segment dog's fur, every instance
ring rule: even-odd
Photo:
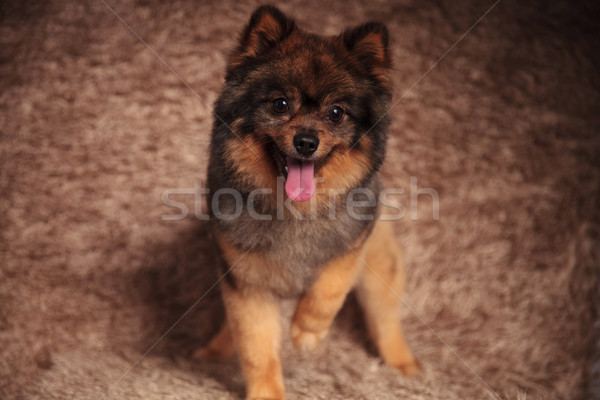
[[[399,320],[400,299],[404,284],[402,261],[390,224],[376,221],[379,211],[377,203],[363,202],[356,212],[366,218],[353,218],[345,207],[349,192],[364,187],[376,195],[381,191],[378,170],[384,158],[388,120],[386,113],[391,100],[390,63],[387,28],[379,23],[369,23],[345,31],[337,37],[323,37],[301,31],[291,19],[272,6],[262,6],[254,12],[229,62],[224,88],[216,104],[208,177],[211,204],[218,203],[218,211],[226,216],[236,214],[236,204],[232,196],[216,195],[220,189],[234,189],[241,194],[244,206],[237,218],[212,218],[213,229],[223,260],[222,292],[227,314],[227,323],[208,346],[198,351],[197,356],[231,356],[237,350],[247,385],[247,398],[284,399],[284,388],[279,354],[281,330],[277,298],[300,296],[290,331],[294,345],[301,350],[313,349],[324,336],[349,291],[356,285],[359,300],[364,310],[370,334],[385,361],[408,375],[416,374],[418,367],[402,336]],[[291,157],[313,162],[318,189],[309,202],[292,202],[282,193],[282,184],[287,175],[284,161]],[[309,157],[300,156],[293,143],[294,137],[303,132],[319,138],[318,149]],[[331,113],[334,105],[345,110],[342,119],[336,122]],[[286,98],[282,113],[275,110],[274,100]],[[257,214],[248,211],[249,202]]]

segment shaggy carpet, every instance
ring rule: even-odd
[[[313,354],[297,354],[286,337],[283,352],[286,386],[290,399],[577,399],[598,396],[598,301],[600,249],[600,102],[599,3],[474,0],[463,2],[425,0],[332,2],[294,0],[280,5],[308,30],[329,35],[372,18],[389,26],[394,64],[395,102],[389,152],[383,174],[386,186],[405,190],[396,197],[407,213],[397,224],[398,240],[406,249],[408,285],[402,317],[407,339],[424,370],[412,380],[383,365],[368,340],[355,299],[350,296],[329,335]],[[223,315],[205,223],[193,215],[202,198],[194,194],[205,178],[212,106],[222,84],[225,58],[258,1],[118,1],[3,2],[0,6],[0,399],[240,399],[245,391],[237,362],[200,362],[189,355],[218,329]],[[188,207],[188,217],[178,220],[175,209],[164,204],[163,195]]]

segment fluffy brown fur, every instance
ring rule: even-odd
[[[377,221],[379,207],[377,203],[352,209],[360,212],[362,218],[354,218],[346,205],[349,198],[360,200],[351,190],[368,189],[377,197],[380,187],[378,171],[385,153],[391,93],[388,31],[382,24],[371,22],[346,30],[337,37],[324,37],[302,31],[292,19],[273,6],[261,6],[253,13],[228,66],[224,89],[216,104],[208,177],[211,224],[222,259],[222,293],[227,314],[226,323],[208,346],[196,352],[200,357],[230,354],[235,344],[246,382],[248,399],[285,399],[285,394],[280,356],[281,331],[278,298],[300,297],[290,328],[291,340],[298,350],[314,350],[327,333],[347,295],[357,281],[370,333],[384,360],[407,375],[415,375],[419,369],[400,331],[399,314],[404,282],[402,259],[389,222]],[[293,165],[315,165],[306,175],[319,182],[315,190],[321,193],[303,201],[288,202],[296,197],[287,190],[284,198],[282,182],[289,183]],[[240,196],[240,203],[218,196],[219,191],[234,189]],[[260,210],[261,219],[249,212],[248,205]],[[271,193],[252,195],[267,188]],[[218,215],[234,215],[229,219]]]
[[[394,225],[406,252],[406,302],[422,321],[406,307],[401,315],[406,338],[423,368],[418,378],[405,379],[364,347],[369,338],[354,297],[350,297],[321,345],[309,357],[295,351],[287,339],[281,344],[285,383],[289,398],[364,399],[492,399],[487,389],[438,338],[443,339],[502,399],[589,399],[591,395],[594,346],[594,303],[598,292],[599,156],[598,88],[597,5],[592,2],[501,2],[393,109],[387,160],[382,170],[385,186],[406,189],[398,199],[408,208],[405,218]],[[216,281],[206,226],[191,215],[183,221],[163,221],[160,216],[174,212],[160,201],[164,189],[191,188],[206,175],[213,103],[221,89],[228,52],[236,43],[236,35],[258,2],[147,1],[109,2],[119,14],[207,103],[200,102],[99,2],[1,2],[0,20],[0,399],[99,399]],[[292,0],[280,7],[310,31],[331,35],[369,19],[381,20],[390,30],[396,100],[491,6],[491,1],[322,2]],[[211,339],[224,317],[219,291],[213,288],[107,395],[105,399],[241,399],[245,390],[237,362],[191,362],[191,351]],[[432,220],[430,196],[420,195],[417,222],[410,219],[410,176],[417,176],[419,188],[435,188],[440,195],[440,220]],[[193,210],[191,195],[173,195]],[[286,322],[291,316],[290,307],[283,307]]]

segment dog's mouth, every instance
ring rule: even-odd
[[[277,146],[274,139],[269,138],[267,145],[268,150],[278,170],[285,180],[285,188],[287,196],[293,201],[307,201],[311,199],[315,192],[316,187],[315,182],[315,173],[324,163],[328,157],[321,159],[308,159],[297,156],[289,156]]]

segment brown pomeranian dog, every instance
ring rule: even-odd
[[[291,338],[296,348],[310,351],[325,336],[350,290],[354,287],[365,315],[369,333],[386,363],[411,376],[420,370],[402,336],[399,314],[404,283],[402,260],[390,223],[381,221],[379,202],[375,200],[382,190],[378,173],[384,157],[389,120],[387,114],[391,102],[390,59],[387,28],[379,23],[366,23],[334,37],[318,36],[299,29],[293,20],[273,6],[262,6],[254,12],[229,60],[224,87],[216,104],[208,176],[212,227],[222,259],[221,288],[227,316],[225,325],[206,347],[196,352],[199,357],[229,357],[237,351],[246,383],[248,399],[283,399],[285,395],[280,356],[281,328],[278,300],[291,297],[300,298],[290,328]]]

